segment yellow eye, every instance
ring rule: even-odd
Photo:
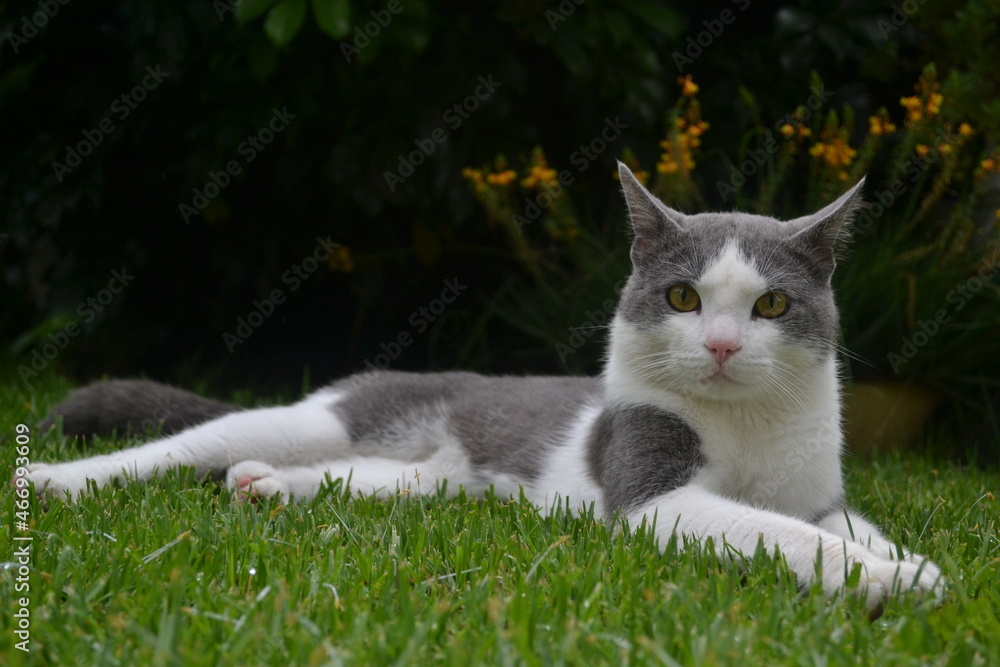
[[[690,286],[686,284],[678,284],[669,288],[667,297],[670,305],[679,311],[684,312],[688,312],[696,310],[700,305],[700,298],[696,291]]]
[[[788,298],[784,293],[775,291],[776,292],[770,292],[760,297],[755,304],[755,314],[767,318],[775,318],[785,313],[788,308]]]

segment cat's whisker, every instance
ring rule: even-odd
[[[773,385],[774,389],[790,400],[795,406],[804,411],[806,407],[804,403],[800,397],[800,393],[794,385],[794,383],[779,375],[773,377]],[[790,407],[786,402],[785,407]]]
[[[845,347],[839,344],[835,344],[835,350],[841,354],[859,363],[874,369],[878,368],[876,365]]]
[[[569,331],[590,332],[600,330],[611,330],[611,324],[604,324],[602,325],[578,326],[569,328]]]

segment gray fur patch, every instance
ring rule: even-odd
[[[592,433],[588,454],[591,472],[603,489],[606,511],[610,515],[617,511],[627,512],[640,506],[658,496],[687,484],[706,461],[700,449],[700,439],[687,423],[677,416],[651,406],[629,406],[625,407],[607,407],[598,418]]]
[[[73,390],[68,398],[51,409],[39,426],[43,432],[55,425],[56,417],[62,417],[64,434],[85,437],[110,434],[115,431],[121,435],[128,434],[147,435],[162,425],[162,435],[168,435],[238,410],[237,406],[202,397],[188,391],[146,380],[114,380],[106,382],[98,382]]]
[[[417,450],[400,451],[397,434],[430,417],[442,420],[450,434],[458,439],[475,467],[512,475],[527,482],[539,476],[547,452],[567,430],[584,405],[595,401],[600,391],[597,379],[581,377],[491,377],[465,372],[431,373],[427,374],[383,371],[355,375],[331,385],[330,389],[348,394],[331,408],[344,422],[353,442],[368,454],[411,460],[423,459],[436,448],[434,443],[423,443]]]

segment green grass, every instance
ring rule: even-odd
[[[645,530],[620,531],[587,517],[541,516],[522,503],[499,498],[402,497],[388,502],[347,498],[335,488],[305,506],[236,506],[217,484],[199,484],[183,472],[152,484],[101,490],[76,505],[32,503],[31,654],[14,649],[15,570],[0,570],[0,664],[172,665],[471,664],[584,665],[845,664],[1000,665],[1000,545],[997,472],[969,469],[919,456],[898,456],[848,459],[848,486],[853,505],[885,526],[892,537],[940,563],[952,585],[943,606],[910,597],[888,603],[883,617],[870,622],[854,598],[828,600],[816,588],[801,596],[786,566],[765,554],[752,555],[749,570],[719,564],[700,544],[673,541],[661,555]],[[70,389],[66,381],[47,376],[27,395],[15,380],[0,389],[3,469],[13,471],[15,424],[33,424]],[[121,446],[104,440],[86,449],[51,435],[32,433],[31,458],[39,462],[66,459]],[[11,561],[14,491],[5,484],[1,492],[0,561]]]

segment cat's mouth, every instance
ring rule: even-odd
[[[741,383],[732,378],[727,368],[719,366],[715,368],[714,372],[709,375],[708,380],[714,384],[729,385],[739,385]]]

